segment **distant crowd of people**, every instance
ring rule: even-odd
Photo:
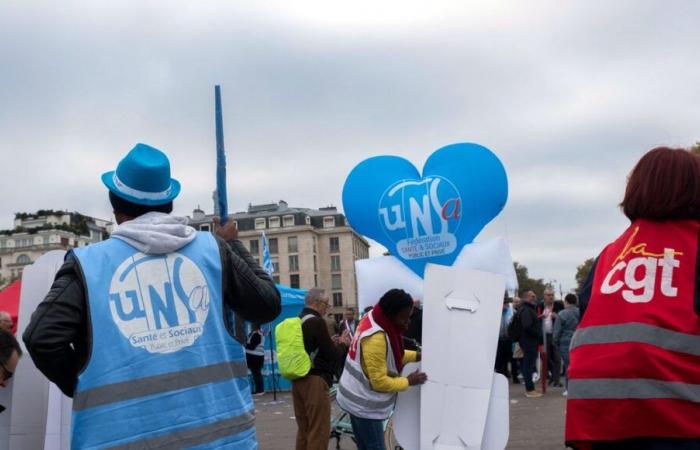
[[[542,369],[546,368],[548,383],[554,387],[568,387],[569,346],[579,322],[579,312],[576,295],[570,293],[565,296],[563,301],[554,299],[554,291],[548,287],[544,292],[542,300],[538,301],[534,291],[530,290],[522,292],[522,297],[504,297],[495,366],[495,371],[511,378],[513,383],[519,384],[521,377],[525,387],[527,397],[537,398],[542,396],[541,392],[535,389],[535,382],[539,377],[536,364],[539,357],[544,355]],[[562,395],[568,395],[566,389]],[[564,377],[564,385],[560,380]]]

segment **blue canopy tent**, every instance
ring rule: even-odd
[[[279,323],[287,318],[298,316],[303,308],[306,290],[292,288],[278,284],[276,286],[281,295],[282,305],[282,309],[281,314],[271,323],[263,326],[266,331],[265,348],[265,362],[262,371],[266,391],[286,391],[291,390],[291,383],[279,375],[279,371],[277,365],[276,350],[274,340],[274,329]]]

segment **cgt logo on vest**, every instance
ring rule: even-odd
[[[381,197],[378,211],[381,225],[388,237],[396,243],[397,251],[403,259],[418,259],[446,255],[455,251],[457,244],[455,233],[461,221],[461,199],[455,186],[447,179],[437,176],[432,176],[419,181],[400,181],[389,188]]]
[[[177,253],[159,256],[149,256],[142,253],[138,253],[132,257],[126,259],[118,268],[113,276],[110,287],[109,304],[112,317],[118,328],[134,347],[141,347],[152,353],[171,353],[192,345],[203,332],[203,327],[209,311],[209,292],[205,277],[201,271],[189,258]]]
[[[636,227],[622,251],[613,262],[613,266],[604,279],[600,289],[602,294],[613,294],[621,290],[623,299],[631,303],[644,303],[649,302],[653,299],[659,267],[661,273],[660,292],[667,297],[677,297],[678,289],[673,286],[673,279],[674,269],[680,267],[680,261],[674,256],[682,256],[683,252],[677,252],[672,248],[665,248],[663,253],[652,253],[647,250],[647,243],[633,244],[634,240],[640,228]],[[630,255],[640,255],[627,260],[623,260]]]

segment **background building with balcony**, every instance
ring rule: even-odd
[[[0,230],[0,286],[20,277],[24,267],[34,262],[41,255],[51,250],[66,250],[102,241],[108,237],[112,229],[112,223],[105,220],[85,216],[76,212],[70,212],[47,210],[41,210],[36,213],[16,213],[14,223],[15,228],[11,230]]]
[[[345,307],[357,307],[357,286],[354,261],[369,258],[369,243],[348,225],[345,216],[334,207],[328,207],[316,209],[289,207],[285,201],[277,203],[249,206],[247,211],[230,214],[230,220],[234,220],[239,230],[239,238],[259,263],[262,257],[262,231],[267,236],[272,263],[275,270],[273,276],[276,282],[292,287],[306,289],[314,287],[324,288],[328,294],[331,305],[328,311],[339,316]],[[200,230],[211,231],[213,215],[208,215],[199,209],[195,209],[189,224]]]

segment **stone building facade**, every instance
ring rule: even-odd
[[[102,241],[108,237],[112,229],[112,223],[105,220],[89,217],[75,212],[71,213],[62,211],[42,210],[35,213],[16,213],[13,230],[0,230],[0,285],[21,277],[22,271],[24,267],[31,264],[44,253],[53,250],[66,250]]]
[[[338,316],[342,314],[344,307],[357,307],[357,284],[355,274],[355,260],[369,258],[369,243],[348,225],[345,216],[334,207],[314,209],[290,207],[283,201],[274,204],[250,205],[247,211],[230,214],[230,219],[235,221],[239,231],[239,238],[260,263],[262,256],[262,232],[268,239],[272,263],[275,270],[273,276],[276,282],[292,287],[307,289],[314,287],[324,288],[328,294],[331,305],[329,311]],[[213,215],[208,215],[198,209],[194,212],[189,224],[200,230],[211,231]]]

